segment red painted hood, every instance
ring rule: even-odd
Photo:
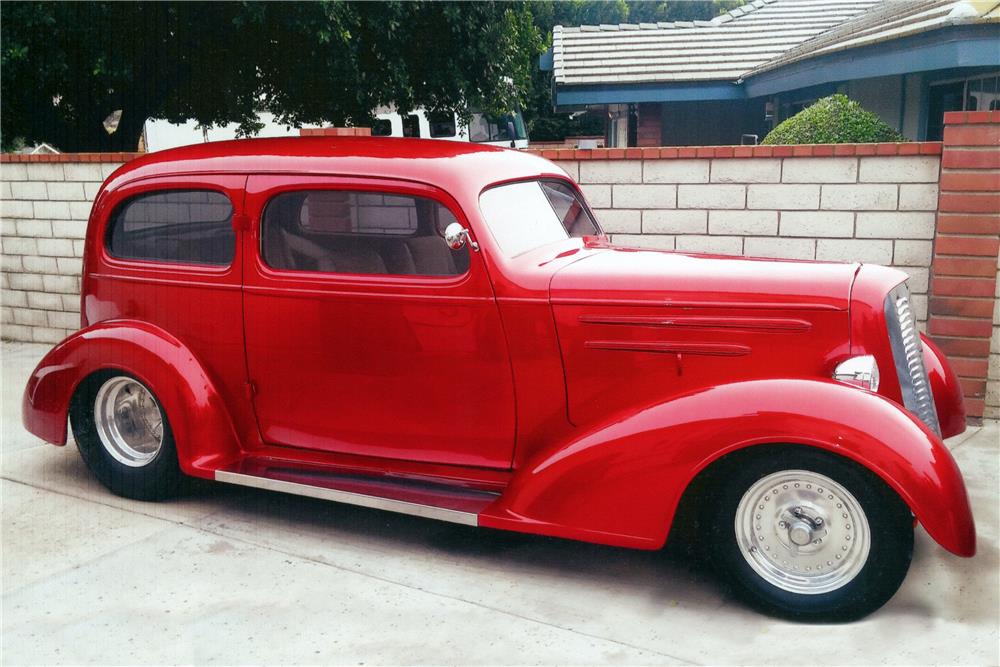
[[[593,253],[559,270],[552,278],[549,291],[553,302],[595,301],[659,304],[680,306],[693,305],[800,309],[847,310],[853,281],[859,264],[747,258],[619,248],[610,248],[602,252]]]

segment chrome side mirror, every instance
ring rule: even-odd
[[[461,249],[466,243],[470,241],[470,235],[469,230],[465,228],[458,222],[452,222],[446,228],[444,232],[444,238],[447,245],[453,250]],[[478,252],[478,244],[473,241],[471,244],[472,249]]]

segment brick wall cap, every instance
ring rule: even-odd
[[[978,124],[995,124],[1000,123],[1000,111],[974,111],[970,112],[962,111],[953,111],[944,113],[944,125],[951,125]]]
[[[846,144],[760,145],[754,146],[734,145],[708,146],[652,147],[621,149],[606,148],[590,149],[525,149],[530,153],[549,159],[570,160],[692,159],[789,158],[802,157],[851,156],[938,155],[942,153],[942,142],[906,142],[904,143]]]
[[[127,162],[147,154],[143,152],[109,152],[105,153],[91,152],[83,153],[33,154],[11,153],[0,153],[0,163],[78,163],[101,162]]]

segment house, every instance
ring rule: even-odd
[[[609,146],[704,145],[756,143],[776,124],[819,98],[839,91],[858,101],[912,140],[940,140],[945,111],[997,109],[1000,102],[1000,3],[996,0],[758,0],[708,21],[566,27],[555,26],[552,49],[541,58],[542,69],[552,69],[555,108],[565,111],[591,110],[607,113],[606,139]]]

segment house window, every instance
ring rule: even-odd
[[[926,139],[930,141],[939,141],[943,139],[944,113],[952,111],[987,111],[1000,109],[1000,72],[985,76],[934,83],[930,87],[928,114],[928,122]]]
[[[969,80],[967,85],[966,96],[966,111],[993,111],[1000,110],[1000,74],[991,77]]]

